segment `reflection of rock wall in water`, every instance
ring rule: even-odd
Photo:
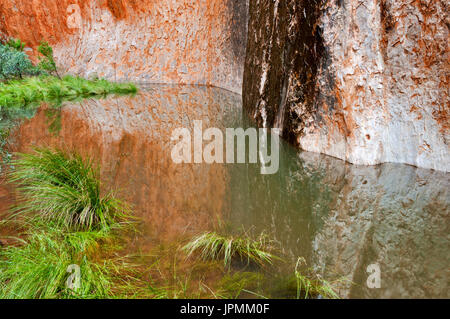
[[[343,276],[354,282],[355,285],[339,284],[342,297],[363,298],[367,297],[400,298],[423,297],[448,297],[447,285],[449,276],[450,257],[448,253],[450,218],[450,174],[399,164],[385,164],[377,166],[355,166],[334,158],[314,153],[303,152],[299,154],[282,142],[280,153],[280,170],[276,175],[266,176],[259,174],[258,165],[244,164],[230,168],[230,183],[226,194],[231,205],[231,222],[234,229],[240,230],[242,226],[257,233],[264,231],[280,243],[287,265],[280,272],[291,275],[298,257],[304,257],[308,264],[327,279],[333,280]],[[366,271],[367,265],[378,262],[381,268],[381,289],[367,289],[366,282],[369,275]]]
[[[303,168],[294,149],[285,143],[280,144],[280,167],[276,175],[262,175],[260,171],[260,164],[241,164],[230,166],[230,182],[227,193],[228,200],[231,204],[231,222],[235,229],[240,231],[243,225],[245,230],[256,233],[266,232],[275,240],[280,243],[284,255],[288,255],[291,262],[295,263],[297,257],[303,257],[310,261],[312,253],[311,243],[317,231],[321,226],[321,221],[329,212],[333,197],[329,189],[329,185],[322,181],[326,173],[318,170],[310,171]]]
[[[337,185],[335,203],[325,220],[324,225],[315,237],[312,244],[315,249],[313,262],[317,270],[345,275],[357,284],[342,292],[346,297],[376,297],[387,298],[418,297],[448,297],[448,285],[450,258],[448,254],[449,241],[450,181],[448,174],[401,165],[387,164],[375,167],[362,167],[347,165],[341,161],[308,153],[302,153],[301,157],[305,166],[314,171],[326,171],[324,183],[330,182]],[[366,285],[367,276],[366,267],[373,263],[379,263],[381,270],[381,289],[368,289]]]
[[[421,167],[450,171],[449,133],[449,103],[448,16],[448,5],[446,1],[350,0],[314,1],[300,0],[278,1],[261,1],[251,0],[249,14],[249,36],[243,86],[244,106],[248,112],[260,125],[282,127],[284,135],[305,150],[327,154],[358,164],[374,164],[386,162],[406,163]]]
[[[87,76],[96,74],[101,77],[118,80],[145,81],[155,83],[186,83],[209,84],[240,92],[242,83],[243,62],[245,55],[247,12],[246,1],[225,0],[176,1],[156,0],[96,0],[92,1],[78,0],[36,0],[32,1],[14,0],[0,0],[0,31],[11,36],[20,38],[35,48],[40,40],[47,39],[55,48],[55,57],[60,67],[71,73]],[[72,3],[80,6],[81,22],[80,28],[69,28],[72,24],[67,19],[76,15]]]
[[[179,127],[190,127],[190,122],[196,119],[204,121],[204,126],[222,127],[224,118],[231,113],[239,112],[240,97],[227,91],[213,88],[181,86],[157,86],[141,92],[135,98],[123,97],[84,101],[80,103],[66,103],[60,114],[60,130],[53,133],[49,130],[49,124],[58,119],[57,115],[51,117],[43,107],[33,119],[25,121],[18,132],[16,148],[22,152],[34,145],[58,145],[92,156],[100,161],[102,166],[102,179],[107,185],[118,189],[122,197],[132,204],[134,213],[142,217],[151,232],[147,238],[173,238],[188,232],[198,231],[211,226],[222,213],[226,204],[223,200],[227,178],[224,168],[218,165],[189,164],[177,165],[172,162],[170,155],[170,140],[172,129]]]

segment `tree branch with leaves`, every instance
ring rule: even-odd
[[[56,64],[54,60],[52,47],[46,41],[42,41],[39,46],[38,48],[38,52],[43,56],[39,57],[39,62],[38,66],[43,70],[51,74],[56,74],[56,75],[60,80],[61,78],[57,70]]]

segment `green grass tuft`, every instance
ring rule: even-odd
[[[12,162],[14,170],[11,174],[10,180],[18,185],[20,203],[17,209],[19,213],[29,213],[36,218],[46,221],[51,221],[73,229],[90,229],[96,227],[108,228],[114,221],[124,218],[128,212],[126,205],[114,197],[112,192],[102,196],[100,191],[99,170],[90,159],[84,159],[76,153],[66,153],[61,150],[57,150],[41,148],[36,148],[33,154],[18,154],[18,159]]]
[[[11,180],[19,184],[22,204],[18,211],[1,224],[14,223],[16,230],[23,230],[15,245],[0,247],[0,298],[28,299],[33,298],[101,298],[132,297],[149,293],[148,284],[141,280],[133,265],[127,262],[127,256],[113,257],[122,247],[118,236],[130,223],[122,220],[125,216],[126,206],[111,195],[101,196],[98,169],[93,166],[92,161],[83,159],[77,154],[48,149],[36,149],[33,154],[21,154],[14,164],[15,169]],[[77,265],[80,270],[80,287],[74,291],[68,284],[70,265]]]
[[[40,225],[43,229],[32,231],[21,246],[10,246],[0,250],[0,299],[61,298],[105,298],[109,296],[110,284],[112,280],[110,269],[103,265],[90,262],[87,257],[88,252],[97,246],[97,241],[109,235],[103,232],[75,233],[63,234],[56,228],[51,228]],[[74,264],[79,265],[81,275],[80,288],[75,291],[71,290],[66,283],[70,274],[67,267]]]
[[[253,262],[262,266],[266,264],[272,264],[272,262],[276,257],[267,251],[265,251],[271,247],[271,241],[263,234],[256,240],[251,239],[250,237],[246,235],[238,237],[228,236],[222,236],[214,232],[207,232],[191,240],[183,249],[188,255],[188,257],[197,251],[200,252],[201,258],[205,260],[212,260],[223,259],[224,265],[229,266],[234,257],[238,257],[242,260],[246,260],[248,263]]]
[[[332,287],[330,283],[316,275],[314,276],[307,276],[302,273],[299,269],[301,265],[307,262],[302,258],[298,258],[294,272],[297,286],[297,299],[303,298],[306,299],[319,296],[329,299],[339,299],[339,297]]]

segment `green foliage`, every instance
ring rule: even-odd
[[[339,297],[328,282],[321,278],[317,276],[306,276],[299,270],[301,265],[305,263],[304,258],[298,258],[295,268],[294,272],[297,286],[297,294],[296,296],[298,300],[302,297],[305,299],[313,297],[322,296],[323,298],[334,299],[339,299]]]
[[[3,174],[4,168],[4,167],[10,163],[12,156],[12,155],[8,150],[9,139],[10,133],[10,128],[0,128],[0,162],[1,160],[0,167],[0,174]]]
[[[25,47],[25,43],[18,39],[11,38],[4,44],[7,46],[18,51],[23,51]]]
[[[28,229],[22,235],[25,239],[18,239],[18,244],[0,248],[0,299],[36,299],[71,298],[69,299],[155,297],[154,290],[145,282],[140,279],[140,273],[134,268],[137,266],[128,261],[128,256],[120,257],[112,257],[112,253],[122,248],[118,243],[118,232],[111,230],[123,230],[122,225],[115,224],[109,229],[104,229],[80,231],[72,231],[60,228],[57,224],[45,222],[43,220],[26,218],[17,225]],[[66,285],[70,275],[69,265],[76,265],[80,267],[80,288],[73,290]]]
[[[133,264],[127,263],[127,256],[119,258],[111,254],[122,248],[117,237],[127,224],[121,221],[124,216],[121,202],[108,195],[101,197],[99,193],[99,184],[97,172],[89,160],[84,160],[76,154],[67,154],[61,151],[41,149],[28,156],[22,156],[16,163],[15,181],[21,183],[26,209],[33,210],[33,214],[23,214],[23,209],[0,224],[14,223],[15,229],[25,230],[17,240],[19,244],[0,248],[0,299],[7,298],[21,299],[40,298],[107,298],[144,296],[153,294],[146,283],[141,280]],[[75,291],[68,286],[70,264],[80,267],[80,286]]]
[[[60,79],[50,76],[42,76],[38,77],[29,77],[22,80],[13,80],[6,83],[0,83],[0,107],[13,108],[22,108],[35,105],[39,105],[40,102],[54,102],[59,103],[63,100],[74,100],[98,96],[105,96],[109,94],[133,94],[137,92],[136,86],[130,83],[113,83],[103,79],[88,80],[78,77],[66,76]]]
[[[62,112],[60,107],[55,107],[57,108],[50,108],[45,110],[45,113],[48,126],[49,132],[56,136],[57,135],[58,135],[62,127],[61,116]]]
[[[37,213],[37,218],[54,222],[72,229],[90,229],[94,227],[107,228],[117,219],[123,219],[127,212],[127,207],[111,193],[102,196],[100,192],[99,170],[90,159],[84,159],[76,153],[65,153],[64,151],[41,148],[36,148],[33,154],[19,154],[19,158],[12,163],[15,168],[11,175],[11,181],[17,183],[21,202],[18,211],[22,213]]]
[[[31,73],[35,73],[35,69],[34,69],[32,64],[28,57],[25,53],[4,45],[0,45],[0,80],[6,80],[16,78],[20,78]]]
[[[96,96],[104,96],[111,93],[118,94],[132,94],[137,92],[136,86],[130,83],[112,83],[103,79],[86,80],[78,77],[66,76],[61,79],[57,71],[56,65],[53,55],[53,50],[47,42],[43,41],[38,48],[38,52],[41,54],[38,66],[33,66],[27,55],[22,51],[24,44],[19,40],[12,39],[4,45],[0,45],[0,108],[5,107],[12,108],[10,107],[22,108],[31,104],[36,105],[43,101],[48,102],[54,102],[58,104],[63,100],[73,100]],[[47,75],[49,74],[55,74],[58,78]],[[35,76],[33,77],[22,78],[25,76]],[[1,81],[8,81],[2,84]]]
[[[214,232],[207,232],[191,240],[188,244],[183,247],[183,250],[187,252],[188,256],[192,255],[194,252],[199,251],[202,259],[207,260],[212,260],[223,259],[224,265],[229,267],[233,258],[238,256],[241,260],[245,260],[249,263],[252,262],[260,265],[271,264],[276,257],[265,250],[271,249],[272,242],[262,233],[257,240],[251,239],[247,234],[239,237],[229,236],[222,236]]]
[[[38,52],[42,55],[39,59],[39,63],[38,67],[43,70],[51,74],[57,75],[59,79],[60,77],[57,70],[56,64],[54,60],[52,47],[45,41],[41,41],[40,45],[38,47]]]
[[[104,298],[110,295],[112,276],[111,268],[106,263],[102,265],[88,260],[89,251],[97,247],[98,241],[108,236],[105,232],[74,233],[64,234],[58,229],[39,224],[41,230],[33,229],[21,246],[10,246],[0,250],[0,298],[14,299],[45,298]],[[75,291],[70,290],[65,283],[70,275],[67,271],[69,266],[74,264],[79,265],[82,276],[79,289]]]
[[[253,295],[260,296],[251,290],[259,290],[259,285],[264,279],[264,275],[260,273],[248,272],[237,272],[233,274],[226,274],[220,281],[220,294],[225,298],[239,298],[242,293],[249,293]]]

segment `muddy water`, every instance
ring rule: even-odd
[[[450,262],[449,249],[450,174],[414,168],[410,166],[389,164],[372,167],[357,167],[329,157],[304,152],[300,154],[285,143],[281,144],[279,173],[272,175],[261,175],[258,164],[174,164],[171,160],[171,131],[178,127],[192,128],[194,120],[202,120],[204,127],[239,127],[248,125],[242,114],[240,96],[220,89],[190,86],[150,86],[134,97],[122,97],[63,104],[61,111],[51,111],[43,105],[31,119],[25,120],[15,133],[13,150],[24,152],[37,145],[57,146],[72,149],[95,158],[101,163],[101,171],[104,184],[118,190],[119,194],[132,205],[134,213],[144,220],[144,231],[136,245],[142,249],[156,242],[168,242],[213,228],[218,224],[226,225],[231,232],[246,229],[258,233],[264,231],[280,242],[284,254],[293,265],[299,256],[305,257],[309,266],[326,278],[344,277],[349,280],[340,287],[341,297],[361,298],[372,297],[449,297],[448,286]],[[381,289],[370,289],[366,283],[368,275],[366,268],[371,264],[378,264],[381,272]],[[4,184],[0,186],[0,212],[13,200],[13,194]]]

